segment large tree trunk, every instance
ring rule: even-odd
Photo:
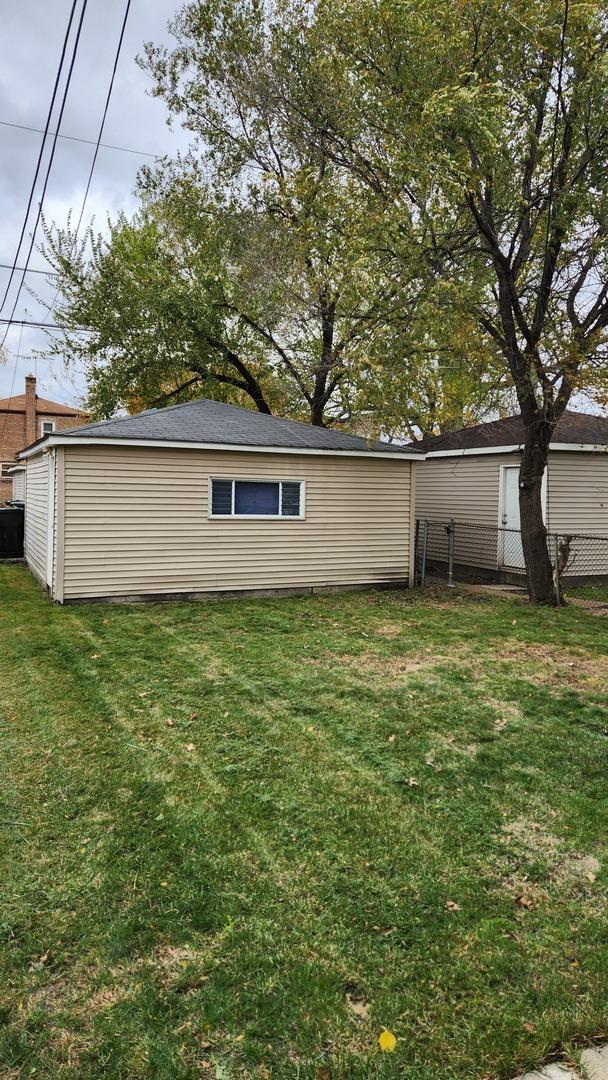
[[[548,459],[548,449],[553,425],[541,420],[537,420],[527,427],[519,474],[519,500],[522,544],[527,578],[528,593],[532,602],[545,605],[558,605],[555,587],[552,565],[548,549],[547,532],[543,518],[542,483]]]

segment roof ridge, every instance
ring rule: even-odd
[[[94,421],[90,424],[82,426],[89,427],[110,423],[117,423],[128,421],[157,412],[166,412],[190,407],[204,402],[234,410],[244,413],[250,416],[260,416],[273,421],[293,425],[307,429],[317,426],[304,421],[299,421],[277,416],[271,413],[265,413],[257,409],[251,409],[244,406],[218,401],[212,398],[200,397],[190,401],[177,403],[173,405],[149,408],[140,412],[121,417],[110,418],[100,421]],[[364,436],[349,432],[337,431],[333,428],[317,425],[320,429],[346,437],[363,440],[370,443],[377,441],[369,439]]]

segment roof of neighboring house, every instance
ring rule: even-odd
[[[197,400],[160,409],[153,409],[131,416],[80,426],[44,438],[53,443],[90,439],[141,441],[200,444],[259,449],[283,449],[295,451],[313,451],[352,453],[378,453],[410,456],[418,452],[417,448],[376,441],[372,444],[364,438],[325,428],[283,419],[249,409],[230,405],[207,399]]]
[[[51,401],[40,397],[36,394],[36,410],[38,414],[42,413],[54,416],[85,417],[89,414],[80,409],[76,409],[61,403]],[[0,412],[14,412],[25,413],[26,409],[26,394],[21,394],[0,400]]]
[[[450,451],[484,449],[518,446],[524,442],[524,431],[521,417],[515,416],[470,427],[432,437],[427,437],[414,444],[419,449],[430,454],[440,451]],[[558,422],[552,440],[552,444],[608,445],[608,418],[592,414],[566,411]]]

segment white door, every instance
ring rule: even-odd
[[[502,516],[500,524],[504,532],[500,534],[499,547],[499,565],[516,569],[524,569],[524,560],[520,534],[519,481],[519,466],[506,466],[501,468],[501,480],[502,484],[501,499]]]

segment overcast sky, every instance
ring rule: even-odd
[[[132,192],[138,168],[153,155],[173,154],[188,143],[187,136],[179,128],[173,131],[166,126],[164,104],[149,95],[150,81],[134,61],[144,41],[168,41],[167,23],[178,6],[178,0],[133,0],[102,142],[137,150],[136,154],[100,148],[82,229],[94,215],[100,227],[121,208],[129,212],[135,205]],[[43,129],[71,5],[70,0],[2,0],[2,64],[0,70],[0,121]],[[98,132],[124,12],[124,0],[89,0],[61,131],[67,135],[95,140]],[[0,263],[13,263],[42,138],[41,134],[0,126]],[[85,389],[81,372],[66,370],[57,359],[34,358],[34,350],[44,348],[48,340],[44,331],[11,326],[6,342],[6,363],[0,366],[0,397],[9,395],[14,374],[13,394],[23,392],[23,377],[30,369],[38,375],[38,393],[69,404],[80,403]],[[59,139],[44,206],[46,218],[64,225],[70,207],[78,218],[95,146]],[[14,317],[48,321],[48,311],[24,289]],[[30,274],[26,280],[42,295],[52,300],[54,293],[42,275]],[[1,315],[9,317],[20,275],[18,275]],[[0,268],[0,300],[10,272]],[[38,269],[46,264],[37,252],[29,264]],[[25,245],[19,266],[28,251]],[[36,218],[34,205],[29,220]]]

